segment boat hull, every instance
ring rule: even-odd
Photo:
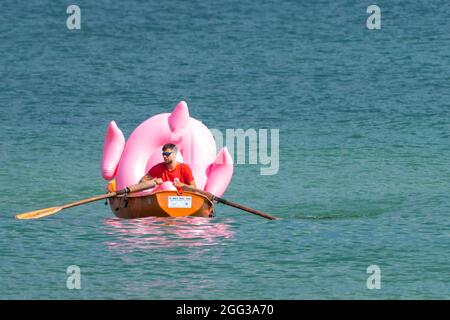
[[[184,192],[180,195],[175,191],[162,191],[147,195],[137,195],[117,196],[109,199],[110,207],[116,217],[128,219],[151,217],[185,217],[189,216],[204,217],[212,217],[214,212],[214,204],[206,197],[196,193],[188,192]]]

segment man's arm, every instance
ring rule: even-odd
[[[163,182],[161,178],[153,178],[148,172],[147,174],[143,176],[139,182],[139,183],[143,182],[150,181],[154,180],[156,184],[162,184]]]
[[[142,177],[139,183],[125,187],[124,189],[115,192],[119,195],[126,193],[134,192],[144,190],[149,188],[153,188],[154,186],[162,184],[163,182],[161,178],[153,178],[151,175],[147,174],[143,177]]]
[[[143,176],[139,182],[141,183],[141,182],[153,180],[154,179],[148,172],[147,174]]]
[[[186,184],[186,185],[193,188],[196,188],[196,184],[193,176],[191,168],[189,166],[185,166],[187,167],[187,170],[184,171],[184,180],[190,182]]]
[[[187,185],[194,188],[198,188],[196,186],[195,180],[193,180]]]
[[[175,187],[181,188],[186,185],[187,186],[194,188],[197,188],[196,185],[195,181],[193,179],[189,184],[185,184],[179,181],[178,178],[173,182],[173,183]]]

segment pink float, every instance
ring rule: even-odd
[[[190,117],[187,104],[182,101],[177,104],[172,113],[165,113],[156,115],[146,120],[135,129],[126,142],[123,134],[114,121],[110,121],[105,138],[101,166],[102,176],[107,180],[115,180],[115,188],[119,190],[139,182],[152,166],[163,161],[161,149],[164,144],[171,143],[176,144],[179,150],[177,160],[190,166],[198,188],[221,197],[230,183],[233,172],[233,162],[227,148],[223,147],[216,156],[216,146],[214,138],[209,129],[200,121]],[[210,215],[205,208],[211,205],[205,200],[206,205],[199,209],[202,212],[197,214],[187,210],[182,214],[183,208],[170,208],[172,198],[172,204],[176,204],[176,197],[186,196],[196,198],[191,200],[191,206],[199,202],[196,195],[176,195],[176,189],[171,182],[166,182],[159,186],[136,194],[127,196],[127,202],[133,198],[141,198],[142,202],[160,201],[159,207],[167,207],[169,212],[163,212],[170,216],[181,216],[192,215],[205,216]],[[115,215],[126,218],[132,218],[165,214],[152,214],[151,210],[157,210],[149,204],[145,210],[142,204],[134,208],[121,208],[122,197],[116,197],[109,200]],[[169,197],[166,204],[163,195]],[[140,213],[130,212],[130,210],[139,211]]]

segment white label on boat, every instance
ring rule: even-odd
[[[190,196],[169,196],[168,199],[168,207],[171,208],[191,208],[192,206],[192,197]]]

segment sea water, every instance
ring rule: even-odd
[[[68,8],[72,1],[3,1],[0,16],[0,299],[448,299],[450,295],[450,218],[450,118],[450,2],[377,1],[381,14],[381,29],[367,29],[369,1],[179,1],[102,1],[76,1],[81,11],[80,29],[67,29]],[[109,122],[114,119],[127,138],[142,121],[156,114],[170,111],[181,99],[187,102],[191,116],[224,133],[228,129],[279,129],[279,168],[275,174],[261,175],[262,164],[238,164],[224,198],[281,218],[274,222],[218,203],[215,218],[119,220],[102,201],[75,207],[39,220],[17,221],[14,214],[63,204],[103,193],[106,183],[101,176],[100,165],[104,135]],[[76,286],[71,286],[72,270],[79,270]]]

